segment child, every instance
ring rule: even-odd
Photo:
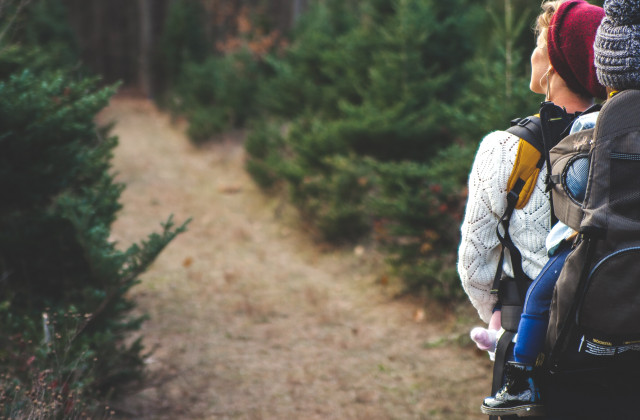
[[[518,329],[517,339],[514,349],[514,360],[505,366],[506,383],[494,396],[486,398],[481,407],[482,413],[490,415],[540,415],[544,413],[539,390],[534,377],[534,370],[538,357],[542,353],[547,329],[549,307],[553,290],[565,260],[571,249],[570,245],[577,233],[559,221],[551,230],[547,237],[546,244],[550,259],[528,289]],[[588,171],[588,158],[582,161],[576,160],[574,165],[567,171],[566,184],[569,193],[579,202],[584,201]],[[495,341],[499,334],[495,329],[498,323],[499,311],[495,311],[488,329],[473,328],[471,335],[479,348],[492,352],[495,347]],[[593,112],[578,117],[571,126],[570,134],[594,127],[598,112]]]

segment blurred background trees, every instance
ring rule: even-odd
[[[460,297],[455,264],[459,229],[466,197],[466,179],[478,141],[489,130],[508,127],[510,118],[535,112],[538,100],[528,93],[528,55],[533,38],[528,25],[513,23],[514,16],[506,13],[511,2],[485,4],[461,0],[446,2],[406,0],[350,3],[328,1],[313,3],[293,33],[292,43],[282,58],[272,55],[266,59],[270,77],[262,86],[259,98],[263,113],[247,138],[248,169],[260,185],[271,188],[284,185],[303,216],[315,226],[320,237],[333,242],[371,241],[386,254],[394,274],[403,279],[410,291],[425,290],[432,296],[447,301]],[[511,48],[506,48],[503,36],[508,26],[519,30],[511,33]],[[521,5],[518,9],[530,12],[528,18],[518,15],[519,20],[530,22],[535,11]]]
[[[124,295],[147,265],[184,226],[175,227],[168,221],[161,232],[140,245],[120,253],[108,239],[109,226],[116,216],[121,188],[109,174],[110,153],[116,143],[106,128],[94,126],[93,119],[121,82],[123,90],[147,96],[172,113],[187,117],[190,137],[197,143],[209,141],[225,129],[246,128],[247,170],[266,194],[286,194],[318,239],[339,245],[361,243],[379,250],[388,258],[391,273],[404,281],[408,290],[425,292],[445,302],[461,297],[455,266],[468,172],[478,143],[487,132],[508,127],[510,119],[535,113],[541,98],[529,93],[529,55],[535,43],[531,29],[539,4],[524,0],[201,0],[0,0],[0,148],[3,200],[0,243],[0,318],[5,332],[0,351],[1,363],[15,368],[3,386],[41,380],[40,372],[55,372],[56,393],[68,399],[71,385],[96,395],[108,395],[116,383],[129,381],[140,373],[142,350],[140,343],[120,346],[125,333],[135,331],[141,320],[126,318],[133,304]],[[44,315],[66,333],[63,349],[78,366],[51,368],[52,344],[40,336],[53,332],[40,318]],[[105,316],[83,318],[98,307]]]
[[[531,28],[539,7],[524,0],[452,0],[446,3],[433,0],[60,0],[4,0],[6,17],[16,17],[5,29],[2,65],[6,74],[23,67],[36,68],[46,55],[49,64],[78,76],[98,74],[105,85],[121,80],[124,89],[146,95],[171,112],[188,118],[189,134],[195,142],[207,141],[224,130],[247,127],[247,170],[266,192],[288,195],[318,239],[340,244],[364,241],[384,251],[394,273],[412,289],[424,289],[445,300],[459,296],[455,266],[458,232],[466,196],[466,178],[478,142],[487,131],[508,127],[510,119],[536,112],[539,99],[528,91],[529,55],[535,43]],[[23,53],[11,55],[18,44]]]

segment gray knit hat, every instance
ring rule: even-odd
[[[640,89],[640,0],[605,0],[604,5],[605,16],[597,31],[594,44],[594,56],[597,75],[599,82],[605,86],[619,89],[625,89],[629,88]]]

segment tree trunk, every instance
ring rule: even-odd
[[[302,13],[306,10],[307,6],[307,0],[293,0],[293,10],[291,15],[292,17],[291,26],[293,27],[297,21],[297,20]]]
[[[138,0],[139,16],[139,52],[138,75],[138,83],[144,95],[148,97],[153,97],[151,67],[152,32],[152,0]]]

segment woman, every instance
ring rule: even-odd
[[[514,165],[519,138],[504,131],[496,131],[487,135],[480,144],[469,178],[469,196],[464,220],[461,229],[461,244],[459,250],[458,270],[463,287],[482,320],[489,322],[498,297],[490,293],[500,254],[500,244],[495,232],[499,219],[506,209],[506,185]],[[605,88],[598,82],[593,61],[593,44],[596,30],[604,14],[601,8],[591,5],[584,0],[546,1],[542,6],[543,12],[538,18],[536,27],[537,45],[531,56],[532,69],[530,87],[533,92],[546,95],[546,99],[566,109],[568,113],[581,112],[593,104],[595,98],[605,98]],[[531,278],[536,277],[548,259],[545,247],[545,239],[551,227],[551,217],[549,199],[543,177],[539,177],[529,201],[523,209],[514,211],[510,225],[510,236],[522,255],[524,272]],[[505,275],[513,276],[513,271],[509,264],[505,264]],[[494,314],[492,328],[500,324]]]
[[[506,185],[514,165],[519,139],[509,133],[498,131],[485,136],[480,146],[469,178],[469,199],[463,224],[458,267],[463,286],[483,320],[489,322],[489,329],[498,329],[500,325],[500,311],[496,310],[497,297],[490,292],[500,255],[500,245],[495,232],[499,219],[506,209]],[[546,94],[546,99],[564,108],[569,113],[582,112],[594,103],[594,98],[605,98],[605,88],[598,83],[593,58],[593,44],[596,32],[604,13],[602,9],[581,0],[549,1],[542,4],[543,11],[536,23],[537,45],[532,54],[530,88],[534,93]],[[531,278],[536,278],[548,259],[545,241],[551,226],[551,215],[548,195],[545,191],[544,177],[539,176],[529,202],[520,210],[515,210],[511,218],[509,232],[512,240],[521,253],[523,271]],[[516,404],[529,410],[541,407],[537,390],[533,385],[520,394],[520,387],[500,390],[496,397],[485,400],[482,411],[505,414]],[[551,293],[542,294],[546,297],[537,301],[533,317],[526,318],[526,328],[536,339],[529,342],[541,343],[546,330]],[[530,383],[537,350],[529,351],[528,345],[520,344],[516,351],[516,360],[521,356],[520,364],[509,366],[515,368],[506,370],[507,375],[517,375],[520,384]],[[553,291],[554,275],[567,253],[565,249],[551,261],[554,268],[540,285],[549,291]],[[513,276],[512,266],[507,263],[504,268],[505,275]]]
[[[582,0],[546,1],[542,6],[543,12],[538,18],[536,29],[537,35],[537,45],[531,56],[532,71],[529,88],[535,93],[546,94],[547,99],[564,108],[570,113],[583,111],[593,104],[595,98],[605,98],[605,89],[598,81],[593,60],[593,44],[596,30],[603,16],[603,10]],[[515,161],[518,137],[503,131],[496,131],[486,136],[480,145],[469,179],[469,198],[461,231],[462,237],[459,253],[458,269],[464,289],[483,320],[489,323],[497,298],[490,292],[499,257],[499,242],[494,230],[506,207],[506,185]],[[551,227],[550,208],[543,177],[539,177],[529,202],[523,209],[514,211],[510,225],[510,235],[523,256],[523,269],[530,278],[535,278],[547,260],[545,239]],[[505,264],[505,275],[513,274],[510,264]]]

